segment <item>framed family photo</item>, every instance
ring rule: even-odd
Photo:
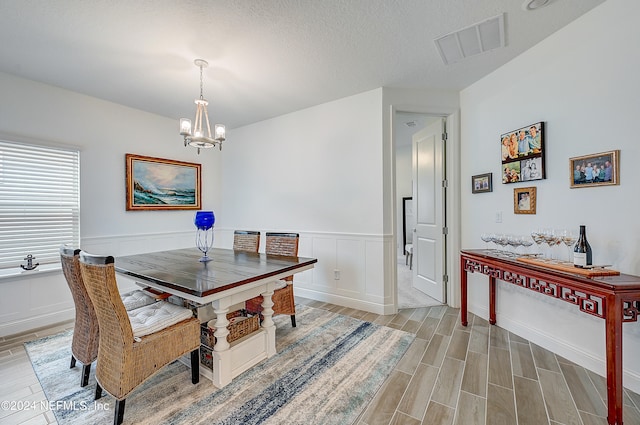
[[[514,189],[514,214],[536,214],[536,187],[526,187],[524,188],[518,188]]]
[[[191,163],[159,158],[148,157],[132,154],[126,154],[126,210],[201,210],[201,164]]]
[[[569,159],[570,175],[570,188],[579,188],[600,186],[615,185],[619,185],[619,149],[611,151],[575,157]]]
[[[492,192],[493,189],[492,184],[492,173],[481,174],[472,176],[472,193],[479,193]]]
[[[545,178],[544,160],[545,150],[545,131],[544,122],[539,122],[505,133],[500,136],[501,149],[502,179],[502,184],[526,181],[531,181],[540,180]]]

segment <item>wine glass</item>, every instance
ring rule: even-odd
[[[554,258],[553,247],[557,245],[561,242],[561,238],[558,231],[551,229],[546,229],[544,233],[544,240],[549,247],[549,258],[551,262],[557,262]]]
[[[522,236],[521,239],[521,245],[525,247],[525,256],[526,256],[530,255],[526,253],[527,248],[533,245],[534,241],[530,237],[526,236]]]
[[[541,253],[541,249],[540,245],[544,242],[544,239],[542,235],[542,230],[538,229],[536,229],[531,231],[530,235],[533,240],[537,246],[538,255],[542,254]]]
[[[578,237],[572,231],[568,230],[563,230],[561,235],[561,239],[563,243],[567,246],[568,252],[568,262],[571,263],[571,254],[573,245],[577,242]]]
[[[481,240],[485,242],[486,248],[488,251],[489,242],[493,241],[492,240],[492,235],[488,233],[482,233],[480,237],[481,237]]]
[[[504,249],[508,243],[507,235],[503,234],[496,235],[494,242],[498,245],[499,245]]]
[[[514,252],[510,254],[513,256],[517,256],[517,249],[521,244],[520,237],[515,235],[508,235],[507,237],[507,241],[508,245],[514,248]]]

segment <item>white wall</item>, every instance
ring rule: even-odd
[[[228,231],[219,240],[229,240],[233,229],[269,231],[295,231],[301,234],[299,255],[319,258],[315,269],[296,276],[296,294],[370,310],[379,310],[389,300],[384,300],[382,246],[386,243],[382,228],[382,89],[377,89],[236,129],[230,132],[228,145],[222,165],[223,173],[222,202],[218,216],[220,225]],[[340,280],[334,280],[334,270],[340,270]]]
[[[193,244],[193,211],[125,212],[125,152],[202,164],[202,204],[204,209],[218,209],[220,202],[220,151],[204,151],[198,156],[192,148],[186,149],[178,133],[177,120],[166,118],[35,82],[0,73],[0,134],[6,139],[41,142],[47,144],[75,146],[81,150],[81,248],[90,252],[117,255],[122,255]],[[0,280],[0,335],[10,334],[73,317],[73,301],[60,271]]]
[[[223,170],[222,205],[220,223],[227,227],[254,226],[265,228],[358,233],[381,233],[382,217],[375,212],[380,210],[382,178],[379,166],[382,161],[381,139],[382,135],[381,111],[381,89],[360,94],[232,130],[222,166]]]
[[[594,251],[594,263],[609,264],[624,273],[640,275],[640,224],[635,216],[640,207],[640,199],[637,195],[639,178],[633,164],[640,154],[636,132],[640,86],[637,71],[640,67],[638,48],[640,31],[635,18],[640,15],[640,3],[633,0],[609,0],[480,81],[461,92],[462,181],[462,247],[481,248],[480,233],[485,232],[528,234],[535,227],[567,228],[577,231],[580,224],[586,224],[590,243]],[[604,374],[604,321],[580,312],[570,304],[501,283],[497,303],[498,324],[599,373]],[[499,134],[537,122],[546,121],[546,181],[501,185]],[[621,149],[620,186],[569,189],[569,158],[614,149]],[[624,327],[624,353],[625,385],[640,391],[640,323],[626,323]],[[530,185],[537,186],[537,212],[534,216],[513,214],[513,188]],[[470,311],[487,318],[487,276],[470,275]],[[471,175],[493,171],[494,189],[493,193],[472,195],[467,183]],[[494,223],[495,211],[503,211],[503,224]]]

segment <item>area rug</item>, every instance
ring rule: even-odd
[[[415,338],[412,334],[300,304],[297,308],[297,328],[291,328],[289,316],[274,316],[276,324],[277,355],[262,362],[238,377],[222,389],[216,389],[208,379],[201,377],[199,385],[191,385],[190,368],[179,362],[171,363],[127,397],[124,424],[332,424],[341,425],[353,423],[365,408]],[[25,343],[26,350],[54,414],[59,424],[113,423],[115,400],[106,393],[97,403],[93,400],[96,382],[93,367],[88,386],[80,388],[81,365],[69,370],[71,331]]]

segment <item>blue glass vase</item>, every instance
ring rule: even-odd
[[[213,234],[213,228],[215,221],[215,216],[213,211],[198,211],[195,216],[194,223],[197,229],[196,238],[196,246],[204,255],[198,260],[201,262],[206,262],[212,260],[207,254],[213,244],[214,235]]]

